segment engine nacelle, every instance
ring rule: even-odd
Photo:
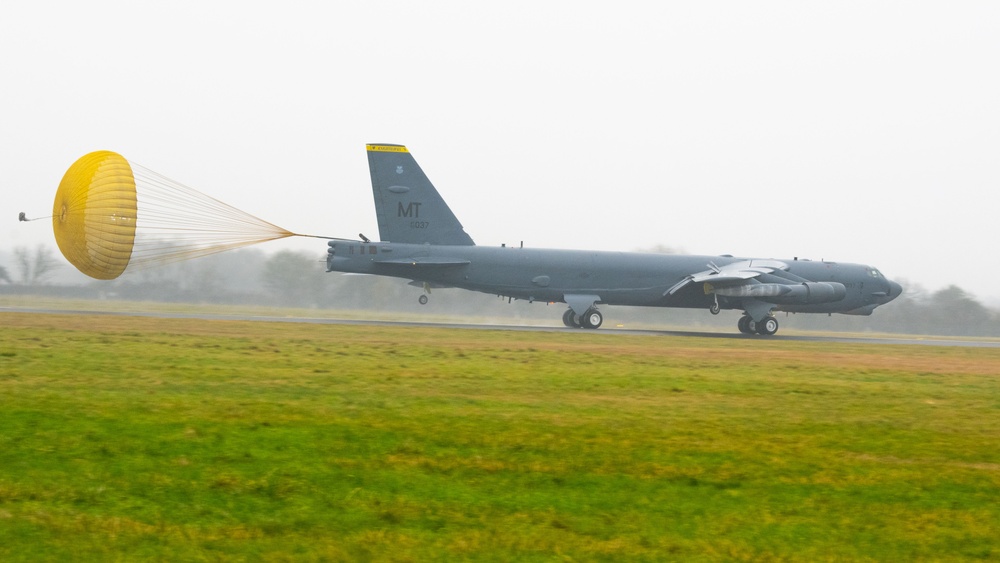
[[[790,287],[791,291],[783,296],[786,301],[781,302],[786,303],[815,304],[834,302],[841,300],[845,297],[847,292],[846,288],[842,283],[834,282],[805,282]]]
[[[768,283],[730,287],[714,288],[713,292],[720,296],[753,298],[777,304],[816,304],[834,302],[843,299],[847,294],[846,288],[843,284],[836,282],[805,282],[797,284],[788,284]]]

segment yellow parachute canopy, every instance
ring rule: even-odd
[[[58,246],[67,260],[83,273],[93,278],[105,280],[115,279],[127,270],[177,261],[291,236],[302,236],[257,218],[138,165],[111,151],[97,151],[81,157],[67,171],[58,188],[53,209],[53,229]]]
[[[84,274],[99,279],[114,279],[122,273],[129,263],[135,240],[137,202],[135,181],[129,163],[118,154],[108,151],[97,151],[78,159],[65,174],[57,191],[53,209],[53,228],[57,244],[65,257]]]

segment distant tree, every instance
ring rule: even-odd
[[[217,300],[224,291],[225,286],[221,269],[207,257],[184,263],[186,276],[184,280],[184,286],[191,297],[198,302],[205,302]]]
[[[12,281],[5,267],[1,265],[0,266],[0,281],[5,281],[8,283],[12,283]]]
[[[972,296],[957,286],[951,285],[931,295],[928,302],[927,318],[933,323],[930,330],[936,333],[950,335],[973,335],[982,334],[989,331],[989,326],[993,318],[993,314]]]
[[[51,249],[42,245],[38,245],[33,255],[26,247],[18,247],[14,249],[15,258],[20,271],[20,282],[25,285],[35,285],[42,284],[52,275],[59,264],[55,258]]]
[[[215,303],[234,304],[241,303],[259,303],[264,288],[260,282],[260,272],[263,268],[265,253],[255,249],[239,249],[189,260],[129,271],[116,281],[109,291],[123,298],[174,302]]]
[[[903,293],[892,302],[879,308],[871,317],[864,319],[864,324],[871,327],[875,330],[906,333],[925,332],[929,329],[927,315],[927,302],[929,298],[927,290],[917,283],[912,283],[904,279],[897,279],[903,288]]]
[[[277,303],[284,305],[316,306],[324,303],[324,289],[326,280],[323,275],[323,268],[316,257],[309,253],[284,250],[273,254],[265,263],[261,276],[263,285]]]

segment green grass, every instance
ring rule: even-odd
[[[0,324],[0,560],[513,560],[1000,560],[1000,349],[867,345],[617,335],[586,332],[531,333],[5,313]]]

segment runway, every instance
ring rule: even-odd
[[[0,307],[0,312],[35,314],[59,314],[143,317],[232,321],[269,322],[344,325],[444,328],[470,330],[483,330],[552,333],[557,332],[568,332],[607,335],[620,335],[707,338],[794,342],[819,342],[884,345],[937,346],[979,348],[1000,348],[1000,341],[994,340],[959,338],[949,338],[938,336],[892,336],[888,335],[868,336],[849,335],[839,336],[827,333],[814,335],[803,334],[763,336],[732,333],[679,330],[667,330],[608,328],[593,330],[568,328],[561,326],[546,326],[386,320],[367,320],[296,316],[278,316],[192,312],[134,311],[104,311],[38,308]]]

